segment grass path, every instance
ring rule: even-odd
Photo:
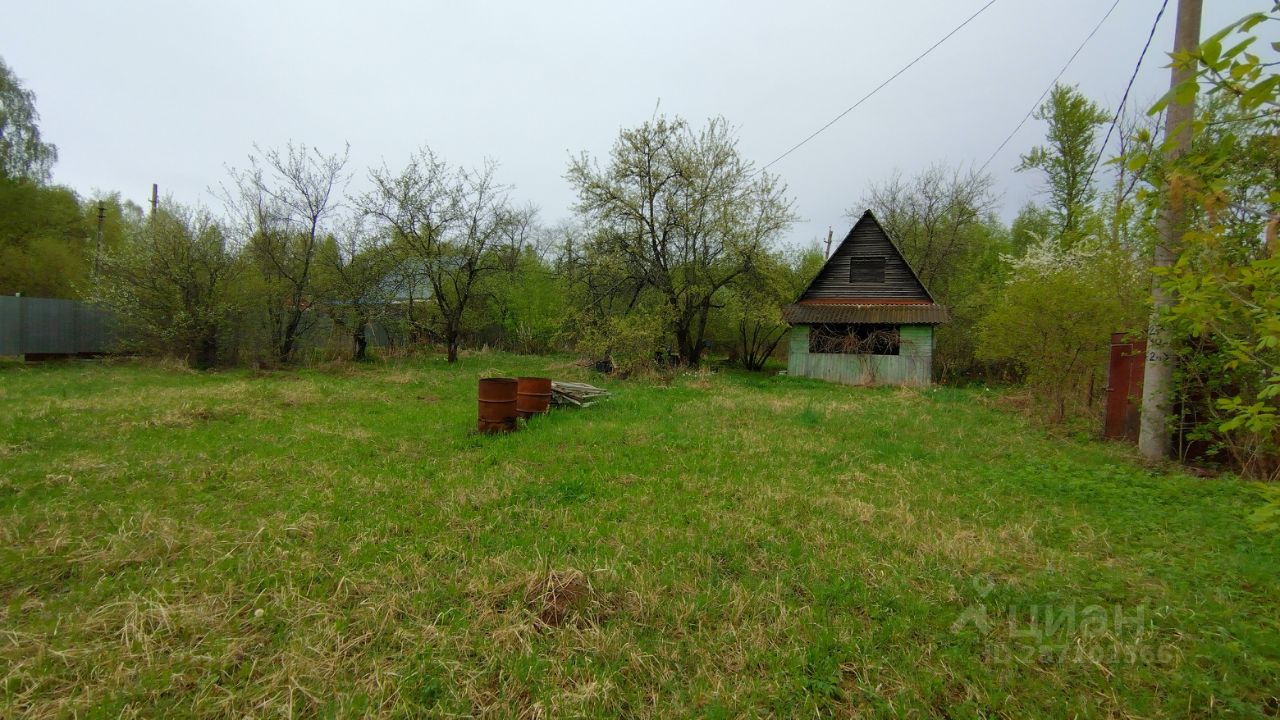
[[[1120,446],[1048,438],[967,390],[854,389],[789,378],[725,374],[682,377],[670,384],[594,380],[560,360],[478,354],[453,367],[432,361],[293,372],[196,374],[148,367],[84,364],[0,368],[0,717],[120,716],[851,717],[886,715],[969,717],[1275,717],[1280,711],[1280,543],[1252,532],[1242,519],[1258,500],[1241,482],[1149,473]],[[616,391],[608,403],[538,419],[525,431],[496,439],[472,435],[475,378],[491,371],[593,381]]]

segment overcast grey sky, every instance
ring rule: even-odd
[[[180,201],[220,207],[208,191],[226,177],[225,164],[243,166],[252,145],[279,146],[291,139],[336,152],[348,141],[358,181],[371,164],[399,165],[424,143],[454,164],[475,165],[492,156],[517,199],[538,205],[545,223],[570,215],[574,196],[562,177],[570,154],[585,150],[602,157],[620,129],[648,120],[656,104],[697,124],[721,114],[738,128],[744,154],[762,165],[834,117],[982,6],[986,0],[799,2],[344,2],[133,2],[8,0],[0,29],[0,55],[37,95],[44,136],[60,148],[54,178],[84,194],[112,190],[145,205],[152,181]],[[772,168],[788,182],[802,220],[787,239],[805,243],[842,224],[869,184],[899,171],[910,175],[935,162],[979,165],[1012,129],[1113,0],[998,0],[989,10],[864,105]],[[1161,0],[1123,0],[1063,78],[1108,107],[1118,103]],[[1040,141],[1044,128],[1032,120],[991,164],[1008,218],[1038,190],[1039,177],[1013,171],[1019,153]],[[1167,54],[1174,28],[1171,1],[1133,95],[1147,103],[1168,83]],[[1205,4],[1205,34],[1270,3],[1259,0],[1214,0]]]

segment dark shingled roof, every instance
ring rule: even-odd
[[[931,303],[935,300],[921,282],[902,254],[871,211],[867,210],[835,249],[799,298],[798,302],[821,300],[853,304],[881,301],[897,302],[908,301]],[[854,265],[877,261],[883,264],[882,277],[876,280],[855,276]]]
[[[792,325],[827,324],[868,324],[901,325],[946,323],[950,319],[946,308],[937,304],[871,211],[867,209],[795,303],[782,309],[783,320]]]
[[[932,303],[920,304],[843,304],[826,303],[822,304],[792,304],[782,308],[783,319],[791,325],[838,323],[877,324],[941,324],[949,321],[949,314],[944,306]]]

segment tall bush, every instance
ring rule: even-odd
[[[1113,330],[1140,327],[1143,315],[1140,294],[1140,267],[1128,254],[1098,242],[1081,240],[1066,248],[1050,238],[1031,246],[1021,258],[1009,258],[1010,277],[993,308],[980,326],[977,352],[981,359],[1011,363],[1023,372],[1027,386],[1047,410],[1050,422],[1061,423],[1071,412],[1090,409],[1104,381],[1109,339]]]

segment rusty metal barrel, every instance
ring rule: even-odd
[[[478,406],[479,415],[477,427],[479,432],[489,434],[513,431],[516,427],[517,382],[515,378],[496,377],[480,378],[478,388]]]
[[[540,377],[519,377],[517,391],[517,412],[520,417],[527,419],[535,415],[543,414],[549,411],[552,392],[552,382],[550,378]]]

